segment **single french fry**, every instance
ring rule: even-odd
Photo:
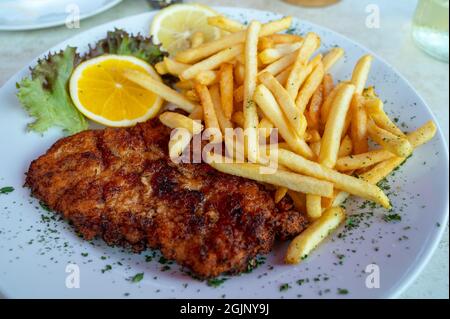
[[[316,220],[290,243],[285,258],[285,262],[289,264],[296,264],[307,257],[326,237],[344,221],[346,217],[344,209],[340,207],[333,207],[326,210],[320,218]]]
[[[256,85],[258,68],[257,47],[259,35],[261,28],[261,24],[256,21],[252,21],[247,29],[245,48],[245,68],[244,91],[243,111],[244,117],[244,127],[246,132],[245,137],[245,144],[247,148],[247,154],[250,161],[257,162],[259,152],[258,145],[259,147],[258,131],[257,129],[259,121],[256,106],[253,97]]]
[[[333,101],[335,100],[337,93],[341,90],[344,83],[343,84],[342,82],[337,85],[327,94],[323,104],[321,108],[321,123],[324,128],[327,122]],[[325,85],[324,87],[324,93],[325,91]]]
[[[191,46],[192,48],[196,48],[203,44],[205,40],[203,32],[197,31],[199,32],[196,32],[192,35],[190,40],[191,42]]]
[[[296,101],[296,105],[302,114],[303,113],[312,96],[316,90],[320,85],[322,81],[324,74],[323,64],[320,61],[314,68],[305,81],[298,94]]]
[[[179,157],[190,143],[190,142],[192,138],[192,134],[186,130],[182,129],[177,129],[174,133],[170,138],[168,145],[169,155],[170,158],[175,161],[175,159]]]
[[[230,120],[226,118],[221,104],[222,102],[220,91],[219,84],[215,84],[210,87],[210,92],[214,107],[214,108],[221,131],[224,137],[225,131],[227,129],[234,128]]]
[[[311,98],[309,103],[308,114],[308,128],[312,129],[316,129],[317,134],[319,134],[317,131],[320,127],[320,109],[323,103],[323,84],[320,84],[314,92]]]
[[[289,54],[272,63],[268,65],[262,70],[259,73],[268,72],[275,76],[282,72],[284,70],[292,65],[295,61],[297,57],[298,53],[298,51]]]
[[[405,134],[391,121],[389,117],[384,111],[383,102],[379,98],[373,97],[375,98],[364,98],[362,102],[364,105],[364,107],[370,117],[375,123],[378,126],[400,137],[405,137]]]
[[[333,89],[334,87],[334,83],[332,75],[328,73],[327,72],[324,76],[322,84],[323,86],[323,98],[324,102],[325,100]]]
[[[410,143],[407,138],[400,137],[391,133],[390,132],[379,127],[372,121],[374,120],[369,120],[367,128],[369,137],[374,141],[385,149],[394,154],[400,157],[406,157],[410,155],[413,149]]]
[[[237,85],[243,85],[245,77],[245,69],[244,64],[240,63],[237,63],[234,68],[234,78],[236,82]]]
[[[332,182],[336,188],[358,196],[368,200],[374,201],[387,208],[390,208],[389,200],[385,194],[377,187],[355,177],[343,174],[331,169],[326,166],[306,159],[301,156],[282,148],[278,150],[278,163],[285,166],[293,171],[320,179],[326,180]]]
[[[294,101],[288,93],[280,83],[275,79],[273,75],[268,72],[264,72],[259,74],[258,78],[272,93],[276,99],[284,114],[296,133],[300,136],[304,127],[306,123],[302,123],[302,119],[301,114],[299,110],[296,106]]]
[[[196,84],[195,88],[200,98],[203,109],[203,116],[206,128],[212,130],[211,139],[213,143],[222,143],[222,136],[219,123],[217,117],[211,95],[207,87],[200,84]]]
[[[238,45],[231,47],[225,49],[189,67],[182,72],[180,76],[181,80],[188,80],[194,78],[199,73],[203,71],[209,70],[213,70],[222,64],[229,61],[244,51],[244,47],[242,44],[238,44]]]
[[[356,86],[355,87],[355,93],[358,94],[362,94],[365,87],[368,76],[370,70],[372,59],[373,59],[371,55],[365,55],[358,61],[354,68],[352,75],[351,83]]]
[[[265,116],[271,120],[274,125],[278,128],[279,133],[288,144],[291,149],[307,158],[314,158],[314,154],[304,140],[299,137],[291,127],[287,125],[287,121],[270,90],[262,84],[257,86],[255,92],[254,99],[263,112]]]
[[[318,55],[314,57],[311,61],[302,68],[300,70],[298,74],[297,75],[297,79],[299,86],[299,87],[303,88],[305,80],[307,80],[313,71],[314,70],[316,70],[317,66],[322,63],[321,62],[322,56],[323,55],[319,54]],[[287,87],[288,83],[289,82],[286,82],[285,87]],[[297,92],[297,100],[298,98],[299,92]],[[301,104],[296,106],[300,108]],[[316,74],[313,76],[316,77],[318,75]],[[291,75],[292,73],[293,67],[291,70]],[[317,80],[318,79],[314,78],[313,80]],[[321,69],[323,70],[323,66]]]
[[[335,169],[341,171],[345,171],[354,170],[371,166],[378,163],[391,158],[396,156],[395,155],[382,149],[374,150],[359,154],[355,155],[351,155],[339,158],[336,163]]]
[[[194,86],[195,82],[191,80],[181,81],[183,80],[176,82],[175,85],[176,88],[182,90],[189,90],[194,88]]]
[[[238,125],[239,127],[244,128],[244,116],[242,111],[236,111],[238,112],[234,112],[232,116],[232,121]]]
[[[258,127],[260,130],[260,135],[262,131],[263,133],[264,131],[264,137],[267,138],[269,137],[274,127],[273,123],[266,118],[262,118],[260,122],[259,123]]]
[[[242,85],[240,86],[234,90],[233,94],[234,100],[236,103],[240,103],[244,101],[244,85]]]
[[[353,146],[352,140],[349,135],[345,135],[341,142],[338,153],[338,158],[340,158],[348,156],[352,154]]]
[[[330,112],[327,120],[322,138],[319,158],[319,162],[329,167],[333,167],[337,160],[339,148],[345,122],[345,120],[355,88],[353,84],[343,84],[338,90],[332,103]]]
[[[314,33],[311,32],[306,35],[301,47],[298,51],[298,53],[293,67],[286,84],[286,88],[288,92],[293,99],[296,99],[299,89],[301,85],[299,74],[301,74],[301,70],[305,68],[309,59],[314,52],[318,47],[320,43],[319,37]]]
[[[272,48],[265,49],[264,51],[260,52],[258,56],[260,61],[264,64],[268,64],[272,63],[286,55],[298,50],[301,46],[303,42],[294,42],[296,43],[291,43],[278,45]]]
[[[352,99],[350,110],[351,121],[350,134],[352,140],[353,150],[353,154],[359,154],[367,152],[369,148],[368,145],[367,118],[367,114],[364,105],[363,98],[359,93],[355,93]]]
[[[288,190],[286,187],[278,187],[274,195],[274,199],[275,203],[279,203],[284,197],[287,194]]]
[[[155,68],[158,73],[158,74],[163,75],[168,74],[166,73],[170,73],[169,72],[164,61],[160,61],[162,62],[159,62],[155,64]]]
[[[199,122],[195,121],[190,118],[179,113],[173,112],[164,112],[159,116],[159,120],[165,125],[173,129],[182,128],[187,129],[192,135],[201,133],[203,126]]]
[[[223,112],[226,118],[230,119],[233,112],[233,93],[234,89],[233,70],[233,65],[227,63],[222,65],[220,71],[220,85],[221,101]]]
[[[389,174],[406,160],[406,158],[394,156],[394,157],[384,161],[377,164],[369,170],[365,172],[358,177],[364,180],[370,184],[376,184],[384,178],[388,176]],[[436,132],[436,125],[431,121],[429,121],[420,127],[416,130],[412,132],[407,134],[407,139],[415,149],[416,148],[424,144],[433,138]],[[339,206],[348,198],[349,194],[344,191],[339,191],[334,197],[332,204],[332,206]]]
[[[283,34],[275,33],[268,36],[274,43],[279,44],[290,43],[299,42],[303,41],[303,38],[301,36],[290,34]]]
[[[246,29],[246,26],[242,24],[237,21],[219,15],[217,16],[208,17],[207,20],[209,25],[214,26],[228,32],[232,33],[242,31]]]
[[[165,57],[163,61],[165,65],[168,72],[169,73],[173,75],[179,76],[180,74],[190,67],[191,67],[191,65],[182,63],[179,62],[174,60],[167,57]]]
[[[130,69],[124,72],[124,76],[129,80],[156,94],[157,95],[166,100],[177,105],[180,108],[190,113],[198,106],[196,104],[190,101],[184,96],[178,92],[169,87],[163,83],[142,72]]]
[[[306,208],[307,216],[312,220],[319,218],[322,214],[321,197],[316,195],[307,194],[306,197]]]
[[[204,85],[209,86],[218,82],[219,78],[218,73],[217,71],[207,70],[206,70],[198,73],[195,77],[195,81],[200,84]]]
[[[193,63],[215,54],[220,51],[243,43],[246,41],[246,29],[238,32],[227,35],[217,40],[205,43],[198,47],[189,49],[178,53],[175,57],[177,61],[185,63]],[[279,20],[270,22],[262,26],[259,36],[266,36],[287,29],[291,25],[292,17],[286,17]]]
[[[333,194],[333,183],[322,181],[318,179],[279,169],[272,174],[261,174],[261,170],[264,170],[264,166],[251,163],[227,163],[225,159],[221,156],[208,154],[207,156],[208,164],[217,170],[221,172],[254,180],[259,182],[266,183],[280,187],[285,187],[292,190],[308,194],[315,194],[326,197],[331,197]]]
[[[326,53],[322,61],[324,67],[324,71],[327,72],[328,72],[331,67],[344,55],[344,51],[343,49],[339,47],[334,47],[336,48],[332,48],[327,54]]]
[[[289,190],[288,191],[288,195],[292,200],[294,204],[294,207],[300,212],[306,212],[306,196],[305,194]]]

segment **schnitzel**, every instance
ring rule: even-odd
[[[160,249],[165,258],[174,260],[197,275],[204,278],[217,276],[223,273],[237,273],[245,270],[258,254],[269,253],[276,238],[283,240],[295,236],[307,226],[307,220],[302,213],[296,210],[291,199],[287,196],[276,205],[273,199],[273,191],[254,181],[221,173],[206,164],[173,163],[168,156],[169,129],[156,119],[128,128],[89,130],[59,140],[43,155],[31,163],[26,179],[26,184],[31,190],[33,195],[71,222],[77,231],[88,240],[100,235],[108,244],[130,246],[136,253],[148,247]]]

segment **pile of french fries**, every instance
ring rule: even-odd
[[[303,259],[343,221],[346,215],[341,205],[349,195],[355,195],[377,203],[386,208],[391,207],[388,198],[376,184],[402,163],[414,149],[430,140],[436,132],[435,124],[430,121],[415,131],[405,135],[385,113],[382,102],[373,89],[366,85],[373,57],[365,55],[356,63],[351,77],[336,84],[329,70],[345,53],[339,46],[320,54],[320,37],[312,31],[303,36],[281,33],[290,27],[292,18],[288,17],[264,24],[253,20],[247,26],[222,16],[210,17],[208,23],[223,30],[223,36],[217,40],[205,43],[202,33],[192,35],[190,48],[164,60],[155,66],[158,73],[175,75],[180,79],[172,88],[145,74],[130,70],[125,74],[129,79],[164,98],[190,115],[167,111],[160,115],[161,122],[174,129],[184,128],[188,133],[172,139],[169,144],[170,158],[179,156],[188,145],[195,134],[200,134],[205,128],[212,129],[211,141],[224,144],[229,156],[246,158],[245,164],[224,160],[221,154],[210,155],[210,165],[222,172],[247,178],[271,185],[275,188],[275,203],[289,195],[298,210],[305,212],[311,221],[309,228],[294,239],[289,246],[285,260],[289,263],[297,263]],[[245,128],[244,154],[238,154],[234,141],[226,138],[225,129]],[[259,170],[268,164],[260,159],[267,154],[279,164],[274,174],[261,174]],[[267,139],[275,128],[281,139],[276,145],[260,143],[261,139]],[[379,145],[378,149],[369,150],[369,139]]]

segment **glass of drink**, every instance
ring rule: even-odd
[[[412,35],[417,45],[432,56],[448,63],[449,59],[449,0],[419,0],[418,3],[413,20],[412,31]]]

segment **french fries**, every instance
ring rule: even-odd
[[[272,48],[268,48],[259,53],[259,60],[264,64],[269,64],[275,61],[288,54],[298,50],[301,46],[303,42],[294,42],[296,43],[281,44],[276,46]]]
[[[175,57],[177,61],[185,63],[193,63],[212,55],[224,49],[244,43],[246,39],[246,31],[244,30],[239,32],[233,33],[223,37],[218,40],[202,44],[198,47],[189,49],[178,53]],[[290,26],[292,18],[290,17],[286,17],[279,20],[270,22],[262,26],[259,36],[265,36],[285,30]]]
[[[393,134],[388,131],[378,127],[371,119],[368,123],[368,133],[370,138],[384,148],[394,154],[400,157],[405,157],[409,156],[413,149],[411,145],[407,139]]]
[[[383,102],[378,98],[364,98],[362,102],[365,109],[370,117],[375,123],[375,124],[384,129],[397,136],[401,137],[405,137],[405,135],[390,119],[384,111]]]
[[[375,150],[364,153],[342,157],[337,160],[335,167],[338,171],[346,171],[359,169],[372,166],[373,165],[388,159],[395,157],[395,155],[382,149],[378,150]]]
[[[302,37],[296,35],[277,33],[290,28],[290,17],[263,24],[253,21],[246,25],[222,16],[208,17],[208,24],[222,30],[220,39],[207,42],[205,34],[198,32],[191,36],[189,49],[178,52],[175,57],[166,57],[154,67],[160,75],[169,74],[180,79],[174,85],[177,91],[143,73],[129,70],[124,75],[132,81],[188,112],[187,116],[171,111],[172,105],[159,115],[161,123],[173,129],[169,143],[169,156],[174,160],[185,152],[195,134],[208,133],[214,147],[225,146],[225,156],[203,149],[204,160],[219,171],[261,182],[274,192],[274,202],[279,203],[285,196],[289,196],[297,210],[306,213],[312,224],[291,242],[285,258],[287,263],[297,263],[303,259],[345,219],[345,211],[339,207],[349,195],[354,195],[371,201],[390,209],[389,199],[376,184],[404,162],[414,149],[430,140],[436,132],[435,124],[430,121],[415,131],[405,134],[388,116],[373,87],[366,87],[372,60],[371,55],[365,55],[358,60],[349,79],[341,79],[336,86],[329,71],[344,54],[343,48],[335,47],[324,54],[314,54],[320,47],[321,40],[317,34],[311,32]],[[369,149],[369,139],[380,145],[378,149]],[[279,133],[280,140],[274,143],[275,132]]]
[[[235,57],[243,52],[244,48],[243,44],[238,44],[238,45],[225,49],[210,57],[199,62],[189,67],[182,72],[180,76],[182,80],[187,80],[195,78],[196,75],[202,71],[213,70],[223,63],[229,61]]]
[[[353,97],[350,108],[351,108],[351,117],[349,117],[351,127],[350,134],[351,136],[353,149],[355,154],[364,153],[368,151],[368,142],[367,121],[368,119],[363,100],[365,99],[361,95],[356,93]]]
[[[282,165],[296,172],[300,173],[320,179],[332,182],[336,188],[371,201],[378,203],[386,208],[390,208],[389,200],[385,194],[377,187],[357,178],[340,173],[323,165],[317,163],[306,159],[292,152],[282,149],[278,149],[278,162]]]
[[[203,129],[203,125],[196,121],[188,117],[178,113],[172,112],[163,112],[159,117],[160,121],[165,125],[173,129],[182,128],[186,129],[193,135],[201,133]]]
[[[261,83],[255,90],[254,99],[257,104],[261,109],[267,118],[269,118],[279,130],[279,133],[287,143],[291,149],[297,153],[301,154],[307,158],[315,158],[313,153],[304,140],[303,140],[295,133],[291,127],[287,125],[287,121],[271,92]]]
[[[217,170],[221,172],[254,180],[264,183],[271,184],[280,187],[285,187],[291,190],[308,194],[314,194],[326,197],[331,197],[333,194],[333,184],[329,182],[279,169],[274,174],[261,174],[261,169],[265,169],[261,165],[250,163],[227,163],[225,159],[221,156],[213,155],[208,155],[208,163]]]
[[[343,208],[339,207],[331,207],[325,211],[321,217],[314,222],[291,242],[286,253],[285,262],[289,264],[297,264],[302,260],[307,258],[311,251],[317,247],[328,235],[331,232],[341,224],[345,219],[345,212]]]
[[[301,136],[302,132],[306,126],[306,122],[302,118],[300,110],[296,106],[294,101],[280,83],[268,72],[264,72],[259,74],[258,78],[273,94],[287,119],[297,133]]]
[[[221,29],[225,31],[233,33],[245,30],[246,28],[245,26],[238,22],[234,20],[227,18],[223,16],[212,16],[207,19],[209,25],[211,25]]]
[[[305,82],[299,92],[296,101],[296,105],[302,114],[305,111],[306,107],[312,96],[317,89],[321,83],[324,75],[324,70],[323,65],[320,61],[314,68],[311,73],[307,78]]]
[[[257,129],[259,121],[256,106],[253,97],[256,85],[256,78],[258,69],[257,50],[258,40],[261,29],[261,24],[256,21],[252,21],[247,29],[245,51],[245,69],[243,110],[244,118],[244,129],[246,130],[245,141],[245,145],[247,149],[247,153],[250,161],[258,162],[259,152],[259,144],[258,131]]]
[[[234,88],[233,69],[233,65],[226,63],[221,66],[220,73],[220,83],[221,103],[224,115],[227,119],[231,119],[231,116],[233,112],[233,94]]]
[[[301,74],[301,70],[305,68],[307,62],[319,45],[320,41],[317,35],[313,33],[308,33],[305,38],[300,49],[298,51],[295,62],[288,79],[286,84],[286,88],[288,92],[293,99],[296,99],[299,89],[301,85],[301,77],[298,75]]]
[[[180,108],[190,113],[198,106],[192,102],[182,95],[161,82],[154,79],[150,76],[144,73],[138,71],[132,70],[127,70],[123,75],[129,80],[156,94],[160,96],[164,99],[170,102],[176,104]]]
[[[340,145],[341,137],[342,136],[346,117],[350,104],[353,95],[355,90],[355,86],[351,84],[344,84],[338,88],[338,89],[332,103],[330,113],[327,120],[322,138],[321,147],[319,158],[319,162],[329,167],[333,167],[336,162]]]
[[[337,47],[333,48],[324,56],[324,57],[322,61],[325,73],[326,72],[328,72],[331,67],[343,56],[344,52],[345,51],[341,48]]]
[[[196,84],[195,88],[200,98],[203,109],[203,115],[206,127],[212,131],[211,141],[214,143],[222,143],[222,135],[220,129],[220,127],[215,110],[211,95],[207,87],[200,84]]]

